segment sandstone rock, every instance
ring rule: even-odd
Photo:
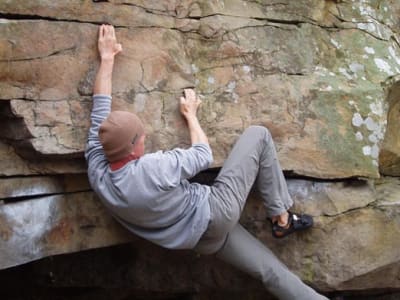
[[[23,1],[3,1],[0,10],[10,16],[33,15],[52,19],[52,21],[3,21],[0,27],[1,37],[2,91],[3,99],[16,99],[9,102],[14,115],[22,118],[32,137],[26,140],[32,151],[47,155],[82,155],[90,108],[90,94],[97,63],[96,46],[97,25],[66,22],[70,19],[82,22],[109,22],[126,28],[118,29],[118,38],[124,46],[124,51],[117,61],[114,83],[115,108],[134,109],[148,122],[149,150],[185,145],[188,141],[182,120],[177,112],[177,98],[182,87],[193,86],[205,96],[202,120],[211,139],[215,154],[215,166],[221,165],[237,135],[249,124],[261,124],[269,126],[277,141],[278,152],[284,168],[303,175],[324,178],[332,178],[357,176],[378,177],[378,157],[386,123],[385,94],[379,84],[400,70],[398,45],[390,38],[396,38],[396,15],[383,4],[376,12],[371,4],[354,4],[351,10],[348,4],[316,1],[311,11],[308,1],[289,2],[278,5],[234,1],[224,5],[220,4],[183,2],[179,4],[167,1],[91,2],[46,3],[34,4]],[[332,24],[347,30],[328,31],[324,27]],[[174,30],[176,21],[187,30]]]
[[[241,221],[245,227],[264,242],[286,264],[304,280],[325,291],[356,289],[400,288],[399,278],[393,277],[382,286],[380,277],[383,271],[394,272],[399,264],[399,241],[396,237],[400,231],[399,223],[400,183],[398,179],[387,178],[375,183],[358,181],[347,183],[322,182],[318,183],[302,180],[288,180],[289,190],[295,201],[295,211],[303,211],[314,215],[316,223],[312,230],[294,235],[282,240],[272,239],[270,224],[266,219],[265,210],[257,194],[252,194],[243,214]],[[78,192],[63,196],[51,196],[29,201],[3,204],[0,208],[0,236],[3,241],[2,250],[1,268],[7,267],[50,255],[77,251],[134,240],[133,247],[140,249],[148,244],[121,229],[104,210],[92,193]],[[179,250],[175,255],[170,250],[168,255],[180,256]],[[164,251],[154,250],[162,256]],[[142,259],[147,260],[146,253]],[[68,189],[76,189],[79,185]]]
[[[10,201],[14,198],[25,197],[30,197],[53,194],[58,194],[85,191],[91,190],[86,174],[77,174],[75,175],[45,176],[25,177],[18,177],[0,178],[0,199],[6,199]]]
[[[294,1],[166,1],[119,0],[99,1],[40,1],[6,0],[0,2],[0,196],[5,201],[0,204],[0,269],[46,256],[120,243],[132,240],[109,216],[88,189],[83,153],[89,122],[92,87],[98,64],[96,44],[99,23],[110,23],[116,26],[117,36],[124,50],[117,58],[113,80],[113,109],[135,110],[146,122],[147,139],[146,146],[149,151],[189,146],[187,127],[178,110],[178,100],[184,87],[195,87],[204,100],[199,116],[213,148],[216,168],[221,166],[238,135],[250,124],[266,125],[273,135],[281,164],[289,175],[305,175],[308,179],[289,179],[289,189],[296,203],[296,210],[308,212],[315,216],[317,226],[310,232],[293,236],[284,241],[272,240],[262,205],[254,194],[241,220],[248,229],[265,242],[285,263],[305,280],[324,290],[400,288],[397,272],[400,258],[398,250],[400,185],[397,177],[376,179],[381,175],[400,176],[399,112],[400,36],[400,4],[392,0],[343,1],[304,0]],[[155,256],[163,257],[171,253],[157,248]],[[141,247],[145,242],[134,238],[133,247]],[[149,253],[144,253],[142,258],[146,263]],[[381,274],[392,277],[384,281]]]
[[[94,200],[93,193],[82,192],[68,195],[55,195],[29,201],[24,201],[0,205],[0,237],[1,269],[25,263],[45,256],[79,251],[96,247],[107,246],[129,241],[130,237],[111,217],[104,209],[99,202]]]
[[[36,158],[33,160],[25,159],[16,153],[14,147],[0,141],[0,166],[1,164],[0,173],[1,176],[18,176],[25,175],[48,174],[82,174],[86,172],[87,167],[83,159],[71,159],[49,158],[44,159],[42,158]]]
[[[255,198],[251,199],[242,218],[243,224],[254,234],[262,240],[279,257],[304,280],[311,282],[323,290],[342,290],[373,289],[385,288],[389,286],[396,288],[400,288],[400,281],[398,277],[392,277],[383,284],[381,277],[384,271],[394,272],[399,265],[400,256],[397,250],[400,246],[397,237],[400,231],[399,212],[400,190],[399,179],[387,179],[372,185],[367,183],[355,182],[349,184],[337,183],[310,183],[298,181],[289,181],[289,186],[295,202],[294,210],[305,211],[315,216],[316,226],[310,231],[291,236],[284,240],[277,240],[272,238],[270,225],[266,223],[261,202]]]
[[[380,173],[391,176],[400,176],[400,133],[398,129],[398,126],[400,118],[400,83],[398,80],[391,88],[389,92],[388,103],[389,101],[389,107],[387,120],[388,124],[386,132],[385,137],[381,150],[379,160],[380,158]]]

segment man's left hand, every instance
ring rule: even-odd
[[[99,29],[98,48],[100,55],[101,59],[104,60],[113,59],[115,55],[122,51],[122,45],[116,41],[115,30],[113,26],[111,25],[101,25]]]

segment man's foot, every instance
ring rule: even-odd
[[[313,226],[313,220],[312,216],[305,214],[298,215],[290,212],[287,213],[289,213],[288,220],[287,224],[283,226],[279,224],[277,223],[279,222],[274,222],[272,226],[272,235],[276,238],[282,238],[296,231],[304,230],[309,228]]]

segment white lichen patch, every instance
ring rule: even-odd
[[[365,48],[364,46],[364,51],[368,54],[375,54],[375,50],[371,47],[366,46]]]
[[[329,74],[329,70],[327,68],[320,66],[316,66],[314,70],[314,73],[317,75],[324,77],[328,74]]]
[[[340,73],[344,75],[346,78],[350,80],[353,79],[353,76],[349,74],[345,68],[340,68],[338,69]]]
[[[372,118],[368,116],[364,121],[364,123],[365,125],[368,130],[373,131],[377,130],[379,126],[378,125]]]
[[[239,99],[239,97],[234,91],[236,87],[236,82],[234,81],[230,81],[227,86],[226,90],[225,91],[231,94],[232,100],[235,103],[237,103]]]
[[[319,90],[322,91],[332,91],[333,90],[332,86],[328,85],[328,86],[320,88]]]
[[[364,65],[360,64],[356,62],[354,62],[349,65],[350,70],[354,73],[361,72],[363,72],[365,69]]]
[[[377,144],[374,144],[371,148],[371,154],[370,154],[372,158],[377,159],[379,156],[379,148]]]
[[[251,71],[251,67],[247,65],[244,65],[242,68],[243,72],[246,74],[247,74]]]
[[[199,72],[199,68],[194,64],[192,64],[191,67],[193,73],[195,74]]]
[[[378,141],[378,139],[376,135],[374,134],[370,134],[368,138],[368,140],[372,143],[377,143]]]
[[[400,57],[397,56],[395,49],[391,46],[390,45],[388,49],[390,56],[391,54],[391,57],[395,60],[398,65],[400,65]]]
[[[209,78],[208,76],[207,82],[210,84],[214,84],[215,82],[215,78],[211,76]]]
[[[374,9],[370,6],[368,6],[366,2],[361,0],[360,2],[359,0],[359,5],[358,10],[359,8],[360,15],[369,17],[376,18],[376,13]]]
[[[366,20],[365,21],[357,23],[356,27],[361,30],[365,31],[376,37],[380,39],[387,40],[389,40],[391,36],[393,33],[389,27],[377,21],[377,17],[373,15],[369,14],[363,14],[366,16],[364,20]]]
[[[381,101],[376,101],[372,103],[370,103],[369,107],[372,113],[379,116],[383,116],[384,112],[384,109]]]
[[[361,115],[357,112],[353,114],[352,122],[353,126],[358,127],[359,127],[364,124],[364,121]]]
[[[368,146],[364,146],[362,149],[363,154],[366,156],[370,156],[371,154],[371,146],[367,145]]]
[[[391,76],[395,74],[394,73],[392,70],[390,65],[384,60],[380,58],[374,58],[374,61],[376,65],[381,72],[384,72]]]
[[[236,82],[234,81],[230,81],[227,86],[227,87],[226,91],[232,93],[236,86]]]
[[[232,93],[232,99],[234,103],[238,103],[239,99],[239,95],[235,94],[237,93]]]
[[[337,49],[340,49],[341,47],[341,45],[335,40],[331,38],[330,41]]]
[[[348,103],[356,110],[353,115],[352,120],[352,125],[358,129],[355,133],[355,140],[360,143],[362,143],[362,154],[371,158],[371,163],[376,167],[378,163],[379,153],[379,146],[384,137],[384,131],[386,127],[386,123],[383,117],[384,113],[384,108],[382,102],[377,99],[374,102],[372,96],[369,95],[365,98],[372,102],[369,105],[370,111],[364,119],[361,114],[356,102],[354,100],[350,100]]]
[[[376,27],[374,23],[370,23],[370,22],[368,23],[358,23],[357,26],[358,29],[364,30],[368,32],[374,32],[376,31]]]
[[[363,134],[361,132],[357,131],[355,135],[356,140],[358,141],[362,141],[363,139]]]

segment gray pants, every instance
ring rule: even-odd
[[[293,203],[288,191],[285,179],[281,170],[271,135],[266,128],[258,126],[250,126],[241,136],[235,145],[211,188],[211,194],[209,199],[211,211],[211,218],[208,228],[196,246],[195,251],[205,254],[217,253],[217,257],[235,266],[256,278],[261,279],[267,289],[280,299],[300,300],[327,299],[318,294],[287,269],[273,254],[270,250],[247,232],[238,222],[246,202],[249,193],[255,182],[263,201],[269,217],[280,215],[289,209]]]

